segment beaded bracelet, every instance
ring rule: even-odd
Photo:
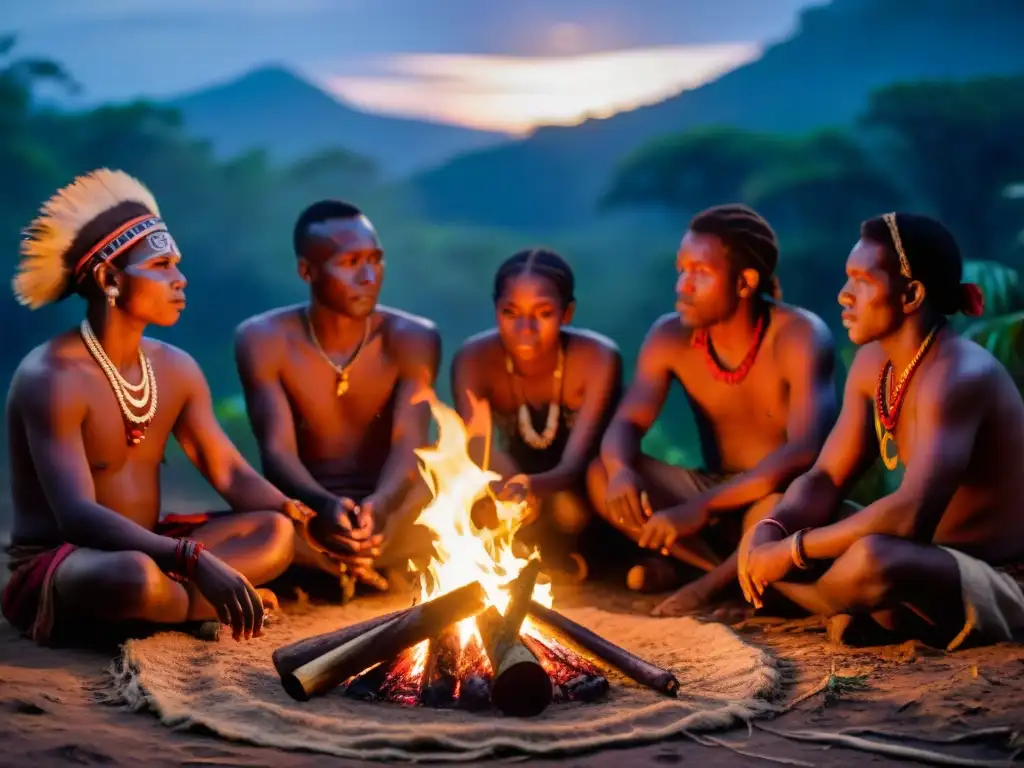
[[[176,547],[174,567],[168,574],[174,581],[185,582],[193,580],[198,564],[200,554],[204,549],[203,544],[190,539],[178,538]]]

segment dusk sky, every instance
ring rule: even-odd
[[[84,87],[82,101],[120,100],[142,95],[161,97],[193,90],[267,63],[286,65],[362,109],[520,132],[540,123],[573,123],[587,114],[602,115],[654,101],[700,83],[758,55],[762,46],[791,32],[799,9],[825,0],[4,0],[3,28],[19,33],[19,54],[45,55],[63,62]]]

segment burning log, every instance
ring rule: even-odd
[[[286,646],[279,647],[272,654],[273,663],[279,675],[283,677],[290,674],[300,667],[359,636],[411,610],[403,609],[333,631],[301,640]]]
[[[385,681],[390,665],[386,663],[380,663],[351,681],[346,685],[344,693],[348,697],[363,701],[374,701],[379,699],[381,688]]]
[[[458,699],[459,708],[469,711],[481,711],[488,708],[490,704],[490,681],[484,677],[474,674],[465,679],[462,684]]]
[[[427,660],[423,674],[420,701],[424,706],[437,707],[446,707],[454,704],[458,685],[460,648],[458,625],[450,625],[436,638],[430,641]]]
[[[388,671],[379,691],[379,698],[384,701],[410,706],[418,703],[421,687],[422,674],[423,670],[418,663],[426,652],[426,648],[418,645],[406,649],[390,663]]]
[[[520,630],[530,605],[532,593],[539,573],[539,561],[533,560],[524,567],[512,586],[512,593],[504,617],[493,606],[479,616],[477,622],[486,653],[494,672],[491,688],[491,703],[505,714],[522,717],[534,716],[544,710],[552,700],[552,683],[547,673],[536,657],[520,639]]]
[[[549,676],[554,686],[554,701],[561,702],[568,701],[591,702],[603,697],[610,688],[608,681],[593,664],[550,639],[542,639],[525,633],[521,636],[525,645],[535,654]]]
[[[679,682],[672,673],[647,662],[608,641],[559,613],[532,600],[529,607],[529,613],[532,618],[544,626],[546,630],[571,642],[599,658],[635,681],[656,691],[674,697],[678,694]]]
[[[308,662],[289,673],[281,676],[282,685],[289,695],[299,701],[305,701],[334,687],[378,662],[391,660],[406,648],[439,634],[444,627],[480,613],[485,606],[485,591],[479,582],[474,582],[427,602],[422,603]]]

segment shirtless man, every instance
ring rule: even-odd
[[[259,445],[264,472],[277,486],[318,512],[309,529],[315,540],[331,552],[351,559],[357,578],[382,590],[389,585],[376,569],[403,568],[411,557],[430,554],[430,538],[426,529],[413,523],[429,495],[419,476],[415,450],[427,445],[430,411],[418,396],[435,385],[441,351],[440,336],[431,321],[376,304],[384,276],[384,254],[374,226],[360,210],[346,202],[327,200],[310,205],[298,218],[292,238],[300,276],[310,287],[309,303],[277,309],[246,320],[236,332],[236,359],[245,394],[249,418]]]
[[[280,575],[293,560],[293,521],[313,514],[286,497],[247,464],[215,421],[208,384],[193,358],[177,348],[142,336],[147,325],[174,326],[184,308],[186,280],[179,267],[180,254],[148,190],[125,173],[103,169],[79,178],[53,196],[30,228],[14,290],[20,302],[35,309],[78,292],[88,303],[83,323],[28,353],[14,375],[6,405],[14,512],[9,583],[0,598],[7,621],[40,643],[59,643],[77,637],[97,621],[172,624],[217,618],[232,627],[235,640],[260,635],[264,614],[262,598],[254,587]],[[234,513],[160,520],[160,465],[171,434]]]
[[[961,284],[962,262],[954,237],[938,222],[925,216],[891,213],[865,222],[846,264],[847,281],[838,298],[850,340],[861,347],[848,375],[841,414],[813,468],[793,482],[771,517],[748,533],[741,547],[739,579],[746,598],[758,607],[769,585],[814,614],[835,618],[830,629],[835,639],[871,642],[858,628],[891,641],[909,636],[952,649],[967,639],[994,642],[1024,639],[1024,595],[1017,581],[1024,581],[1024,520],[1024,401],[1009,374],[985,349],[955,334],[946,319],[957,312],[980,315],[984,301],[976,286]],[[838,498],[880,455],[885,469],[898,473],[898,489],[848,517],[835,514]]]
[[[680,615],[704,609],[737,579],[735,550],[743,530],[768,513],[788,483],[812,464],[838,411],[833,378],[834,356],[831,335],[822,321],[811,313],[777,302],[778,286],[774,273],[779,254],[774,232],[758,214],[743,205],[723,205],[697,214],[682,240],[677,257],[677,312],[657,320],[640,350],[635,377],[603,439],[600,460],[592,464],[588,480],[595,508],[614,526],[641,545],[708,571],[656,607],[653,615]],[[670,466],[640,453],[640,440],[660,415],[673,377],[681,383],[696,417],[706,468],[702,471]],[[626,581],[632,589],[654,590],[664,583],[654,562],[633,568]]]

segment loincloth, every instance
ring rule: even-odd
[[[947,650],[954,650],[968,640],[976,644],[991,644],[1010,641],[1024,641],[1024,563],[1000,566],[995,566],[951,548],[939,547],[954,556],[959,572],[965,619],[965,625],[949,645]]]
[[[28,544],[12,544],[8,547],[10,579],[0,595],[0,609],[8,622],[20,632],[41,645],[51,644],[57,634],[55,579],[59,567],[78,547],[68,542],[56,546]],[[167,537],[185,537],[211,519],[210,513],[167,515],[157,523],[154,532]]]

